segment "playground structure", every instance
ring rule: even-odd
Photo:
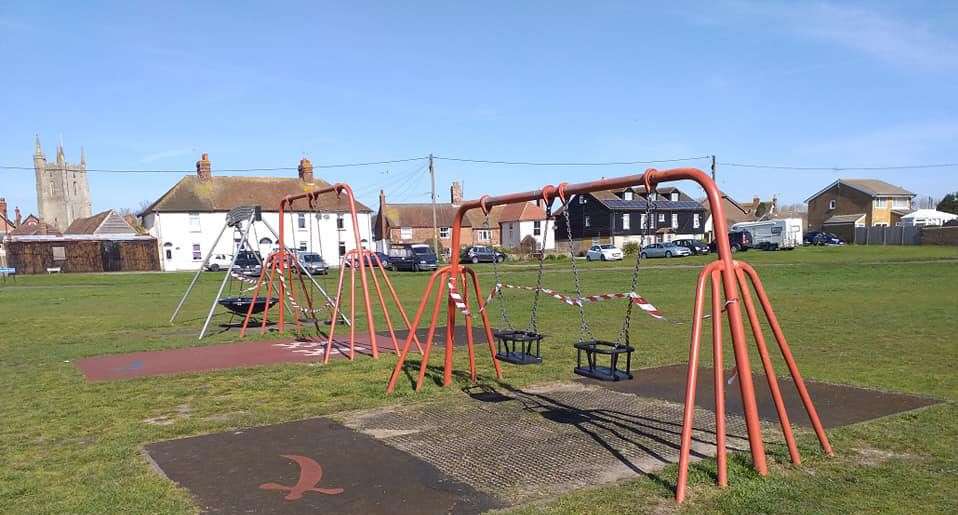
[[[324,360],[327,364],[335,342],[335,332],[340,320],[349,327],[348,359],[354,359],[356,350],[356,275],[359,275],[371,354],[378,359],[379,351],[369,284],[371,280],[396,353],[399,354],[399,345],[383,291],[384,286],[408,329],[410,322],[379,257],[363,246],[353,192],[348,184],[338,183],[331,186],[296,195],[285,196],[280,202],[279,209],[280,228],[278,235],[278,249],[267,258],[253,291],[252,298],[241,329],[241,336],[245,335],[253,316],[256,303],[265,285],[266,298],[276,296],[279,300],[277,327],[280,332],[285,330],[288,311],[298,331],[302,330],[302,321],[313,322],[318,333],[322,333],[316,315],[323,308],[331,310]],[[291,214],[298,204],[304,203],[309,211],[319,210],[320,195],[329,193],[346,197],[355,247],[340,257],[338,283],[335,297],[331,299],[306,271],[295,254],[287,246],[284,220],[287,213]],[[349,273],[349,317],[344,316],[343,301],[345,277]],[[261,332],[265,332],[272,305],[267,303],[260,317]],[[321,309],[316,306],[317,295],[310,293],[310,286],[317,288],[326,301]],[[411,333],[410,339],[420,346],[416,335]],[[310,277],[311,283],[304,281],[303,276]]]
[[[767,466],[742,314],[743,303],[765,372],[792,463],[800,464],[800,457],[749,286],[757,296],[822,448],[830,456],[832,450],[816,410],[758,275],[748,264],[734,261],[728,239],[723,236],[728,230],[720,193],[714,182],[703,171],[693,168],[680,168],[662,171],[651,169],[642,174],[575,184],[546,185],[539,190],[499,196],[487,196],[461,203],[453,220],[451,249],[460,248],[463,215],[474,208],[488,213],[493,206],[541,200],[548,206],[557,199],[564,204],[574,195],[643,185],[650,194],[659,183],[683,180],[695,181],[706,191],[716,235],[717,260],[704,267],[698,278],[695,294],[676,493],[676,502],[682,502],[686,495],[702,329],[706,284],[711,283],[716,431],[717,484],[721,487],[727,486],[727,475],[724,376],[722,350],[722,317],[724,312],[731,333],[732,345],[753,467],[761,475],[767,475]],[[446,303],[446,341],[444,357],[443,386],[452,383],[454,339],[457,313],[461,312],[465,320],[470,377],[475,383],[476,369],[472,331],[474,313],[468,297],[470,288],[474,293],[497,379],[501,377],[501,368],[493,344],[494,338],[476,273],[470,268],[461,265],[458,252],[452,251],[450,263],[431,274],[401,353],[387,385],[387,392],[393,391],[429,301],[434,301],[418,376],[416,390],[422,387],[442,305]],[[583,340],[582,335],[575,348],[588,351],[597,347],[620,348],[621,343]],[[584,298],[577,281],[573,303],[581,308]],[[633,290],[627,294],[630,305],[639,298],[633,273]],[[624,329],[627,338],[629,329],[627,320]]]

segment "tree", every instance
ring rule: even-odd
[[[949,193],[943,197],[943,198],[938,204],[936,208],[937,210],[954,214],[958,214],[958,193]]]

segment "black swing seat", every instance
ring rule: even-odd
[[[577,350],[577,365],[573,372],[579,375],[602,381],[616,381],[634,379],[631,370],[631,356],[635,349],[628,345],[599,340],[579,341],[573,345]],[[600,365],[599,358],[608,355],[608,366]],[[619,357],[625,354],[625,369],[618,368],[621,363]],[[582,359],[583,351],[586,355],[587,361],[583,366]]]
[[[253,304],[252,313],[257,314],[263,312],[266,308],[279,302],[279,298],[272,298],[268,299],[264,297],[257,297],[254,304],[252,297],[240,296],[222,298],[217,302],[228,310],[238,315],[246,315],[249,310],[251,304]]]
[[[514,330],[492,330],[497,343],[496,359],[517,365],[542,364],[540,348],[541,339],[545,338],[542,334],[530,331]]]

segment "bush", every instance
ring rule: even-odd
[[[636,242],[630,242],[623,245],[623,250],[624,254],[629,255],[634,255],[640,251],[640,245]]]

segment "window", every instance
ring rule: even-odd
[[[53,260],[58,261],[63,261],[66,259],[65,252],[65,247],[57,246],[58,247],[52,247]]]
[[[648,194],[648,200],[653,201],[657,200],[657,194],[654,192],[652,192]]]
[[[201,232],[201,227],[200,214],[197,212],[189,212],[189,222],[190,232]]]
[[[344,256],[346,253],[346,245],[345,241],[340,241],[338,245],[338,250],[339,256]]]
[[[906,198],[894,198],[892,201],[892,209],[910,209],[910,199]]]
[[[401,227],[400,232],[400,238],[403,240],[411,240],[412,238],[412,228],[410,227]]]
[[[656,220],[660,223],[664,223],[665,221],[665,215],[664,213],[660,213],[658,216],[658,220]]]
[[[622,226],[623,230],[629,230],[630,228],[630,214],[623,214],[622,217]]]
[[[882,197],[880,197],[875,199],[873,203],[875,208],[883,208],[887,207],[887,199]]]
[[[297,228],[301,230],[305,230],[306,228],[306,216],[304,213],[301,213],[297,214]]]
[[[677,201],[679,200],[679,196],[678,192],[672,192],[670,196],[670,200],[673,201]]]
[[[674,213],[671,216],[671,227],[674,228],[678,228],[679,224],[678,223],[678,214]]]
[[[833,199],[829,201],[828,209],[831,210],[837,209],[836,208],[837,204],[837,200]]]
[[[259,244],[262,245],[270,245],[273,243],[271,239],[269,238],[263,237],[265,238],[260,239]]]
[[[533,235],[536,236],[540,236],[541,234],[541,222],[537,220],[533,222]]]
[[[344,228],[344,217],[342,214],[338,214],[337,217],[336,222],[336,226],[338,230],[343,230]]]
[[[590,218],[589,216],[585,216],[584,219],[584,227],[590,227]]]
[[[693,228],[696,229],[700,228],[700,214],[694,212],[693,217]]]
[[[166,249],[165,250],[165,258],[168,260],[172,259],[172,250],[168,248]]]
[[[631,190],[627,190],[623,192],[623,199],[627,201],[629,201],[633,200],[633,193]]]
[[[303,252],[307,251],[307,242],[305,241],[300,241],[298,245],[298,250]]]
[[[586,204],[587,200],[585,196],[584,195],[580,195],[579,198],[579,204]]]
[[[648,225],[647,215],[643,213],[643,214],[640,215],[640,228],[642,229],[646,229]]]
[[[192,257],[193,261],[202,261],[202,255],[201,248],[200,244],[193,244],[192,247]]]
[[[487,229],[480,229],[475,231],[476,235],[476,241],[483,242],[489,242],[491,239],[491,231]]]
[[[451,229],[448,227],[440,227],[439,230],[439,238],[442,239],[446,239],[450,238],[451,233]]]

